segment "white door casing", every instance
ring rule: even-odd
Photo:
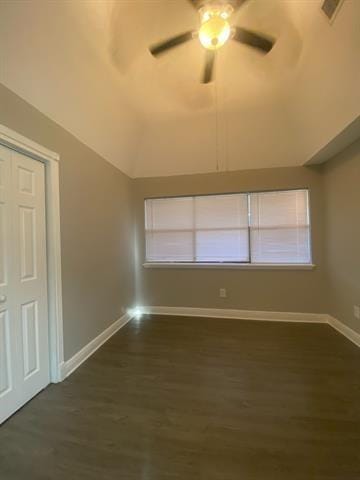
[[[0,124],[0,146],[2,145],[8,149],[21,153],[42,163],[45,168],[46,206],[47,263],[49,328],[50,360],[50,380],[54,383],[64,380],[64,349],[63,328],[62,295],[61,252],[60,211],[60,188],[59,175],[60,155],[16,132],[5,126]]]
[[[46,386],[49,382],[49,353],[48,330],[47,285],[44,168],[42,163],[0,146],[0,198],[2,225],[0,229],[0,245],[4,246],[0,254],[2,258],[0,270],[0,320],[0,372],[0,422],[4,420]]]

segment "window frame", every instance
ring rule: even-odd
[[[166,195],[162,196],[152,196],[144,197],[144,219],[143,223],[144,233],[144,260],[142,264],[144,268],[182,268],[189,269],[193,268],[218,269],[249,269],[259,270],[263,269],[288,270],[312,270],[317,266],[313,263],[312,232],[311,195],[311,191],[309,187],[295,187],[290,188],[258,190],[223,192],[199,194]],[[248,243],[249,261],[219,261],[215,262],[203,261],[179,261],[175,260],[167,261],[155,261],[147,260],[146,255],[146,200],[155,200],[202,197],[225,196],[228,195],[247,195],[248,213],[249,218],[247,230],[248,232]],[[250,194],[256,194],[278,192],[293,192],[296,191],[306,191],[308,200],[307,204],[308,208],[309,228],[309,263],[258,263],[252,262],[251,239],[250,206]],[[171,230],[176,232],[177,230]]]

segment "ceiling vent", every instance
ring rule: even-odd
[[[341,5],[343,2],[343,0],[324,0],[322,4],[321,8],[323,12],[331,23],[333,22],[337,14],[340,9]]]

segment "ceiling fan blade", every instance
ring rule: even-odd
[[[163,53],[184,43],[193,39],[193,32],[191,31],[186,32],[170,38],[165,41],[152,45],[149,49],[152,55],[157,56]]]
[[[239,27],[235,27],[234,34],[232,39],[238,42],[259,50],[264,53],[268,53],[272,48],[275,42],[274,40],[269,37],[262,35],[256,33]]]
[[[230,3],[235,11],[239,9],[245,3],[249,1],[250,0],[231,0],[227,3]]]
[[[188,0],[189,3],[197,10],[202,7],[205,2],[204,0]]]
[[[215,51],[207,50],[206,53],[205,67],[202,82],[204,84],[210,83],[212,80],[213,76],[214,66],[216,55]]]

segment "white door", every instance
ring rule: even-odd
[[[0,146],[0,424],[49,383],[49,357],[48,334],[46,244],[44,167],[42,163]]]

